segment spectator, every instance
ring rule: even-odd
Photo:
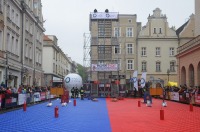
[[[11,89],[9,86],[6,91],[7,94],[12,94]]]
[[[18,94],[21,94],[22,92],[22,85],[19,85],[18,92]]]

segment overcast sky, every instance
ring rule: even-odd
[[[104,12],[106,8],[111,12],[119,12],[119,14],[137,14],[137,22],[142,22],[142,26],[146,25],[148,14],[152,15],[154,9],[158,7],[162,10],[162,14],[166,14],[168,21],[170,27],[174,26],[178,28],[185,22],[189,19],[189,17],[194,11],[194,0],[42,0],[43,12],[43,17],[45,21],[44,26],[46,30],[45,35],[53,35],[57,36],[58,40],[58,44],[65,54],[66,54],[79,64],[83,64],[83,60],[84,50],[83,51],[84,42],[83,33],[89,33],[89,16],[90,12],[93,12],[95,8],[100,12]]]

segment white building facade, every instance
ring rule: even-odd
[[[137,54],[138,58],[138,63],[137,67],[138,69],[138,73],[140,76],[143,72],[147,72],[147,80],[162,80],[166,83],[165,84],[169,81],[177,81],[177,61],[175,56],[177,52],[178,42],[177,36],[174,28],[169,28],[166,15],[161,14],[161,9],[157,8],[153,11],[153,15],[149,15],[147,24],[143,28],[140,32],[138,36],[138,42],[137,46],[138,52]]]
[[[43,74],[42,67],[42,62],[43,32],[45,31],[43,27],[42,12],[41,0],[6,0],[8,1],[0,0],[1,12],[1,20],[3,17],[3,21],[4,26],[0,30],[0,55],[1,53],[0,59],[1,63],[0,64],[0,81],[4,83],[5,85],[18,87],[20,84],[27,85],[42,85],[41,82]]]

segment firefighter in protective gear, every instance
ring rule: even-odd
[[[71,98],[75,98],[75,91],[74,86],[71,90]]]
[[[80,89],[81,100],[85,99],[84,98],[84,90],[82,86]]]

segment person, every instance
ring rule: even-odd
[[[78,98],[79,91],[77,87],[75,89],[75,98]]]
[[[81,100],[84,100],[83,95],[84,97],[84,90],[82,86],[80,89]]]
[[[74,86],[71,90],[71,98],[75,98],[74,94],[75,92]]]

